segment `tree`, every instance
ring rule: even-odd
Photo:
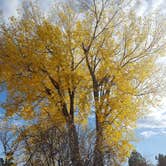
[[[19,18],[12,17],[10,23],[1,25],[0,46],[0,79],[6,86],[8,94],[8,98],[5,104],[3,105],[7,112],[6,115],[11,116],[16,115],[26,120],[37,122],[49,115],[50,124],[57,122],[67,129],[70,151],[70,159],[73,166],[82,166],[84,162],[80,153],[79,139],[77,126],[81,127],[85,126],[88,118],[93,111],[95,115],[95,138],[93,158],[93,165],[103,166],[110,155],[120,162],[124,161],[129,154],[132,148],[130,141],[130,128],[134,128],[136,120],[140,117],[142,109],[146,107],[151,101],[152,95],[157,92],[159,83],[156,79],[155,62],[156,58],[164,53],[164,40],[165,36],[164,29],[161,24],[148,17],[143,18],[137,17],[130,4],[125,1],[92,0],[92,1],[80,1],[80,10],[76,11],[75,7],[65,4],[55,10],[55,21],[43,16],[35,4],[30,3],[30,5],[23,8],[23,15]]]
[[[20,132],[19,142],[21,142],[24,149],[24,154],[22,162],[23,163],[30,166],[37,165],[50,165],[67,166],[70,164],[69,147],[69,142],[68,144],[69,139],[67,133],[60,128],[56,126],[48,126],[43,129],[39,124],[38,125],[28,126],[30,127],[26,128]]]
[[[156,157],[157,162],[158,160],[157,166],[165,166],[166,164],[166,155],[160,154],[157,156]]]
[[[3,166],[4,165],[4,161],[3,158],[0,158],[0,166]]]
[[[0,158],[0,164],[5,166],[15,166],[14,154],[16,154],[18,147],[18,143],[16,142],[17,134],[19,134],[15,131],[15,127],[9,124],[8,123],[1,120],[0,135],[0,140],[1,152],[4,157],[5,158]]]
[[[148,166],[148,165],[145,158],[139,153],[137,151],[133,151],[131,154],[131,155],[128,161],[129,166]]]

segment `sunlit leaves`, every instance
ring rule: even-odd
[[[135,126],[137,120],[144,109],[151,101],[148,95],[155,92],[157,87],[151,81],[155,73],[155,61],[157,56],[165,51],[162,37],[164,36],[163,29],[156,30],[160,25],[150,19],[137,17],[133,11],[129,12],[116,7],[118,5],[102,9],[99,2],[95,8],[91,8],[81,13],[77,12],[69,6],[64,5],[62,9],[56,11],[56,22],[52,22],[32,10],[24,9],[24,16],[20,19],[12,17],[9,24],[1,26],[0,47],[0,80],[5,82],[8,94],[8,98],[4,106],[7,116],[17,115],[26,120],[38,120],[40,125],[44,128],[42,121],[47,119],[50,124],[56,124],[65,125],[71,122],[80,126],[87,126],[89,117],[93,112],[98,119],[96,125],[100,126],[102,132],[100,137],[104,140],[103,145],[109,147],[114,155],[120,160],[124,160],[129,153],[132,147],[128,135]],[[39,21],[34,20],[40,16]]]

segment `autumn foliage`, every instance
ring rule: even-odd
[[[59,143],[65,144],[69,151],[58,153],[62,155],[69,155],[67,164],[72,163],[73,166],[82,166],[90,160],[90,165],[97,166],[102,166],[110,160],[116,162],[124,162],[131,152],[132,146],[130,142],[133,138],[132,132],[136,125],[136,121],[147,108],[147,105],[152,102],[152,96],[157,93],[159,80],[155,80],[156,69],[155,64],[156,58],[164,54],[164,41],[165,37],[163,25],[152,18],[138,16],[127,1],[118,2],[105,0],[94,0],[90,1],[81,1],[78,5],[61,4],[61,6],[55,6],[52,12],[52,16],[43,16],[36,4],[23,4],[22,13],[18,18],[11,17],[9,23],[1,25],[0,32],[0,80],[6,88],[7,94],[7,99],[3,106],[6,111],[6,117],[17,116],[26,121],[30,122],[20,134],[18,140],[22,141],[30,135],[35,137],[29,139],[29,143],[25,148],[28,154],[29,144],[31,150],[37,148],[37,143],[43,141],[40,147],[46,143],[49,137],[57,143],[56,138],[61,132],[56,135],[57,130],[51,128],[54,126],[64,132],[61,136],[69,141],[61,140]],[[79,128],[81,133],[85,132],[93,122],[94,128],[92,146],[92,154],[86,156],[81,153],[80,137]],[[47,161],[55,165],[60,161],[56,158],[58,154],[49,154]],[[43,162],[35,160],[32,155],[28,165],[33,165],[32,161],[41,163]],[[92,116],[95,117],[90,123],[88,119]],[[53,134],[55,139],[51,138],[51,133]]]

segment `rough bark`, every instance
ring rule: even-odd
[[[69,122],[68,125],[69,138],[70,154],[71,158],[72,166],[83,166],[83,161],[81,160],[81,156],[79,151],[79,147],[78,134],[76,130],[76,128],[73,122]]]
[[[98,114],[100,110],[98,107],[99,99],[99,87],[96,79],[93,75],[92,77],[93,81],[93,90],[94,96],[95,106],[96,112],[95,110],[96,123],[95,121],[96,125],[96,137],[94,151],[94,159],[93,166],[104,166],[104,158],[102,150],[103,140],[102,131],[102,127],[98,117]]]
[[[98,120],[97,115],[96,116],[96,138],[94,150],[94,159],[93,166],[104,166],[104,157],[102,149],[103,149],[102,147],[103,143],[102,130],[101,126]]]

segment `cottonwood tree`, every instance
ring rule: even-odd
[[[79,10],[76,10],[74,5],[63,4],[54,9],[54,20],[43,16],[35,4],[30,3],[29,7],[24,4],[22,15],[18,18],[11,17],[10,22],[1,26],[0,45],[0,79],[6,86],[8,94],[8,98],[4,106],[6,110],[6,116],[11,116],[16,115],[21,117],[25,120],[31,120],[37,117],[42,117],[49,116],[52,122],[58,122],[68,129],[68,133],[70,152],[70,159],[73,166],[82,166],[84,163],[81,156],[77,129],[76,126],[82,127],[87,124],[88,118],[92,112],[95,114],[95,139],[93,157],[93,165],[103,166],[107,161],[106,156],[114,156],[118,162],[124,161],[132,148],[130,141],[131,137],[130,131],[135,125],[136,120],[139,118],[142,112],[151,101],[153,94],[157,93],[159,83],[155,76],[155,60],[165,52],[165,35],[163,26],[165,23],[158,22],[151,17],[138,17],[132,8],[132,5],[126,1],[93,0],[91,1],[80,1]]]

